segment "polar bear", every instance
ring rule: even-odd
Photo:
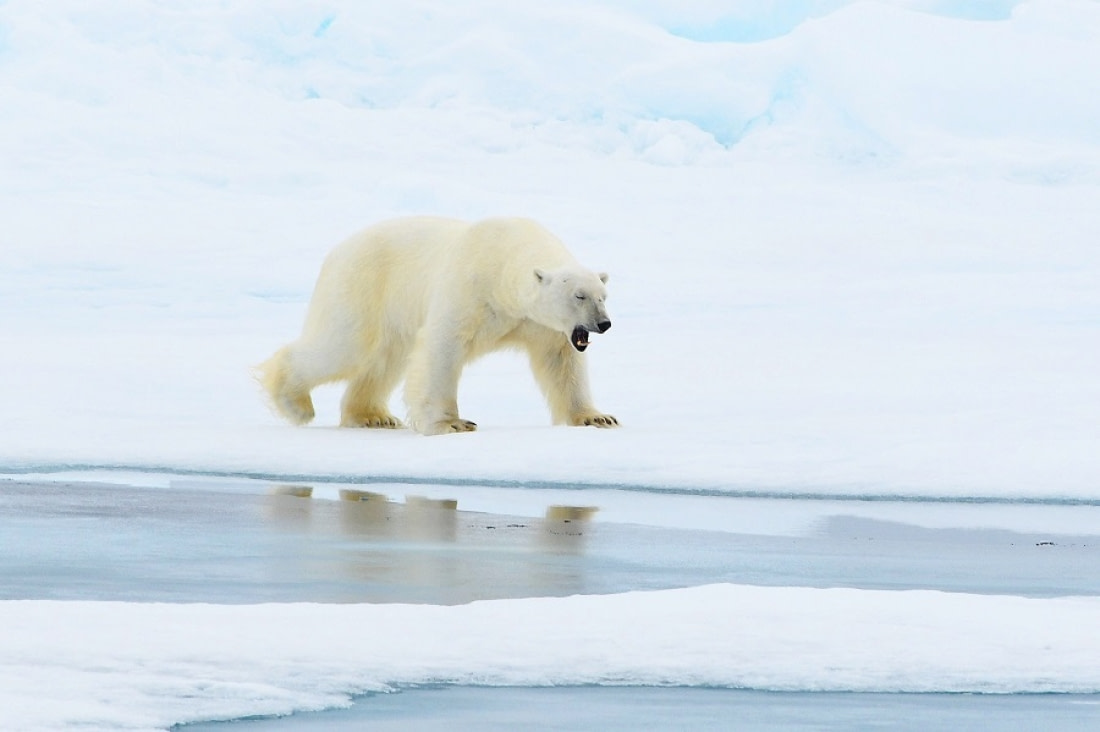
[[[612,326],[605,307],[607,274],[591,272],[579,265],[560,240],[536,222],[520,218],[496,218],[473,223],[439,217],[409,217],[384,222],[360,232],[335,248],[325,260],[311,299],[301,337],[280,350],[258,368],[258,377],[276,409],[292,423],[303,424],[315,417],[310,391],[321,383],[347,381],[341,405],[341,427],[399,428],[403,425],[387,408],[389,396],[404,376],[408,425],[425,435],[473,431],[477,424],[459,416],[457,397],[459,378],[465,365],[484,354],[504,348],[519,348],[528,354],[533,374],[549,405],[553,423],[615,428],[617,420],[593,407],[584,354],[592,332],[602,333]]]

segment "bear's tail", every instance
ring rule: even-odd
[[[289,345],[278,350],[271,358],[254,368],[253,375],[268,395],[270,405],[282,416],[293,424],[299,425],[306,424],[314,418],[315,413],[308,386],[301,385],[300,381],[294,378],[291,368],[291,351]]]

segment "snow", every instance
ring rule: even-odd
[[[0,386],[0,475],[66,471],[363,482],[438,481],[478,495],[486,509],[526,489],[665,492],[672,505],[687,493],[1071,504],[1100,502],[1100,96],[1093,93],[1100,54],[1100,5],[1086,0],[809,0],[797,3],[637,2],[278,2],[198,0],[188,4],[10,0],[0,3]],[[380,219],[411,213],[534,216],[560,235],[584,263],[609,273],[613,326],[588,349],[596,403],[624,423],[619,431],[553,428],[523,359],[511,353],[489,357],[467,369],[459,403],[480,431],[446,438],[337,430],[339,389],[320,389],[314,426],[293,429],[268,412],[248,370],[297,333],[321,259],[343,236]],[[1017,657],[963,653],[970,629],[914,667],[886,652],[852,650],[851,688],[1095,689],[1095,670],[1082,665],[1042,671],[1043,649],[1019,646]],[[201,714],[185,704],[148,717],[158,684],[177,699],[178,648],[134,646],[103,679],[90,672],[93,638],[74,632],[71,675],[52,665],[48,685],[75,695],[71,705],[38,705],[5,656],[2,708],[88,720],[101,690],[148,678],[149,692],[110,706],[118,724],[154,726]],[[339,613],[388,616],[381,608],[221,608],[42,605],[4,605],[3,615],[42,614],[24,635],[30,667],[45,673],[60,622],[87,610],[124,625],[204,618],[262,628],[268,615],[301,613],[320,628]],[[855,609],[933,604],[945,613],[937,632],[957,631],[981,607],[1093,651],[1094,622],[1060,622],[1077,602],[852,593]],[[298,679],[321,679],[314,691],[280,708],[323,705],[360,687],[433,677],[404,666],[327,665],[323,637],[321,650],[296,657]],[[776,656],[773,681],[736,664],[703,668],[712,683],[829,687],[834,674],[798,670],[780,647],[794,631],[791,618],[747,647]],[[640,640],[624,639],[602,667],[579,668],[620,682],[697,681],[629,654]],[[496,656],[439,666],[442,675],[566,683],[549,657],[511,674]],[[256,653],[226,666],[234,682],[292,686]],[[696,590],[649,596],[630,610],[698,612]],[[843,652],[849,618],[822,609],[816,619],[830,654]],[[707,588],[727,611],[747,597],[783,610],[775,590]],[[264,688],[235,686],[209,703],[249,714]],[[466,622],[462,613],[527,613],[528,606],[502,604],[442,612],[441,623]],[[621,599],[571,600],[593,610],[592,634]],[[1027,643],[1015,632],[972,642]]]
[[[14,418],[0,448],[0,466],[11,472],[68,466],[309,475],[375,475],[852,493],[1096,498],[1100,460],[1092,405],[1100,395],[1096,237],[1100,100],[1088,93],[1099,58],[1095,4],[1018,3],[1000,20],[972,21],[967,4],[816,3],[795,19],[748,4],[745,13],[789,30],[755,42],[697,42],[671,32],[673,6],[483,4],[479,10],[422,3],[380,8],[355,3],[195,5],[190,9],[8,2],[3,7],[4,136],[2,318],[9,373],[0,393]],[[320,259],[342,236],[381,218],[415,211],[468,217],[518,212],[540,218],[593,267],[610,271],[614,328],[590,352],[597,403],[625,422],[619,433],[553,430],[520,357],[495,356],[471,368],[463,384],[462,407],[482,432],[442,442],[398,434],[333,433],[338,391],[321,393],[316,427],[289,431],[265,410],[248,370],[297,333]],[[702,4],[683,11],[684,23],[729,23],[722,9]],[[562,454],[598,454],[581,469]]]
[[[487,685],[688,685],[779,690],[946,691],[990,693],[1100,691],[1100,598],[1062,598],[1047,600],[921,592],[889,592],[711,585],[663,592],[479,602],[453,607],[417,605],[263,605],[243,606],[25,602],[0,603],[6,631],[0,642],[0,684],[5,696],[4,714],[27,725],[54,727],[80,723],[123,729],[157,728],[180,722],[346,705],[349,694],[388,690],[400,685],[442,682]]]

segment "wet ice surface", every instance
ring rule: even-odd
[[[3,480],[0,485],[0,600],[75,600],[235,604],[277,602],[459,604],[471,600],[598,594],[728,583],[751,585],[939,590],[1044,597],[1100,594],[1100,507],[1089,505],[971,505],[962,503],[810,500],[675,496],[668,499],[613,491],[574,493],[602,504],[592,521],[551,519],[532,507],[562,498],[560,493],[539,490],[495,491],[500,506],[518,509],[512,514],[462,510],[464,504],[479,506],[476,488],[391,485],[364,501],[337,500],[338,488],[318,484],[309,499],[286,494],[286,485],[178,481],[159,487],[94,483]],[[1095,729],[1100,698],[1086,694],[937,694],[774,692],[753,689],[576,687],[550,688],[458,686],[397,687],[398,693],[358,696],[350,708],[180,727],[191,732],[239,726],[243,729],[509,729],[536,721],[544,729],[723,729],[871,729]],[[457,511],[440,502],[445,494],[458,498]]]
[[[1092,506],[950,507],[957,526],[943,518],[944,506],[784,500],[708,499],[711,512],[729,512],[736,531],[704,531],[608,521],[565,521],[443,508],[430,500],[387,501],[378,496],[365,502],[180,487],[165,489],[104,485],[0,482],[0,534],[6,549],[0,556],[0,599],[101,600],[234,603],[281,602],[397,602],[454,604],[483,599],[599,594],[722,583],[878,589],[922,589],[1044,597],[1100,594],[1100,508]]]
[[[600,729],[613,730],[659,729],[663,730],[776,729],[807,731],[881,729],[925,731],[931,729],[976,730],[1094,730],[1100,710],[1100,699],[1075,695],[855,694],[742,691],[729,689],[606,687],[531,688],[444,687],[365,697],[352,708],[309,715],[180,726],[179,732],[272,730],[301,732],[369,729],[375,732],[415,729],[427,732],[461,729],[510,730],[529,725],[534,717],[540,730]]]

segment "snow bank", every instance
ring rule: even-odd
[[[689,589],[620,595],[480,602],[464,606],[341,606],[295,605],[232,606],[30,602],[0,602],[0,659],[0,720],[6,728],[88,726],[135,729],[163,727],[179,722],[292,712],[347,704],[349,695],[420,683],[510,685],[626,684],[711,686],[754,689],[1009,693],[1013,692],[1100,692],[1100,598],[1025,599],[1016,597],[716,585]]]

